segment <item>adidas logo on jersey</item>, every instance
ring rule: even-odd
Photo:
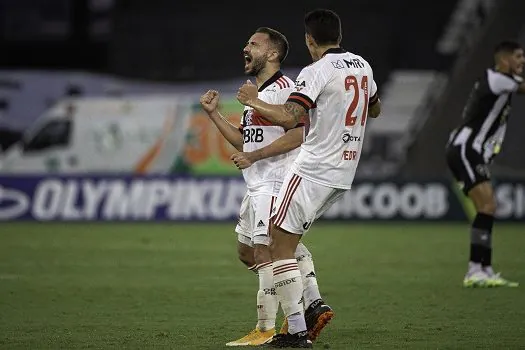
[[[257,228],[264,227],[265,227],[265,225],[263,221],[261,220],[260,220],[257,225]]]
[[[316,277],[316,275],[314,271],[312,271],[306,275],[305,278],[314,277]]]

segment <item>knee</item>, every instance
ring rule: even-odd
[[[261,245],[257,244],[254,249],[254,260],[256,264],[260,264],[272,261],[269,246],[265,245]]]
[[[299,261],[299,260],[308,259],[312,259],[312,256],[310,252],[305,245],[301,242],[299,242],[296,249],[295,254],[296,259]]]
[[[483,202],[478,205],[477,211],[481,213],[492,215],[494,215],[496,211],[497,207],[496,200],[492,197],[487,197]]]
[[[276,259],[278,256],[278,250],[279,246],[277,240],[272,237],[272,239],[268,247],[269,253],[272,260],[276,260]]]
[[[293,239],[289,239],[294,236],[287,237],[287,235],[291,235],[275,227],[271,227],[276,229],[272,231],[276,234],[272,234],[272,240],[269,249],[270,254],[273,261],[287,259],[295,258],[295,253],[297,246],[298,240],[297,242]]]
[[[468,195],[471,199],[475,207],[477,212],[490,215],[494,215],[496,211],[496,201],[494,193],[492,186],[489,182],[484,182],[477,185],[469,191]]]
[[[238,249],[238,257],[240,261],[248,267],[253,267],[256,263],[254,257],[254,253],[253,248],[243,245],[239,244]]]

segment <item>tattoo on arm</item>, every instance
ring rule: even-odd
[[[289,115],[293,116],[296,123],[299,123],[302,116],[306,115],[307,113],[306,109],[300,105],[294,102],[287,102],[283,105],[285,110]]]

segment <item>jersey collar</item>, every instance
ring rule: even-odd
[[[344,53],[347,51],[341,47],[337,47],[339,48],[331,48],[327,50],[323,53],[321,57],[323,57],[327,54],[337,54]]]
[[[521,76],[512,74],[510,73],[506,73],[496,70],[496,68],[494,67],[490,68],[488,68],[492,71],[496,73],[498,73],[506,76],[514,80],[519,83],[522,83],[524,79]]]
[[[283,76],[283,74],[280,70],[275,73],[275,74],[262,84],[260,88],[259,87],[258,92],[262,92],[263,90]]]

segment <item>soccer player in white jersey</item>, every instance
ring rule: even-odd
[[[302,236],[311,226],[312,222],[321,215],[351,187],[361,152],[367,117],[377,117],[380,112],[380,104],[371,66],[364,58],[346,51],[340,47],[341,37],[341,23],[337,14],[332,11],[322,9],[312,11],[305,16],[306,44],[314,62],[302,70],[297,79],[295,89],[284,105],[272,105],[257,97],[256,88],[247,82],[239,90],[237,97],[240,102],[255,109],[267,121],[289,129],[297,125],[305,113],[309,113],[310,129],[297,157],[285,178],[276,202],[272,208],[271,243],[270,247],[273,263],[274,284],[283,309],[288,319],[288,333],[276,335],[267,345],[278,348],[286,347],[305,348],[313,346],[307,340],[305,318],[299,302],[303,289],[298,266],[293,254]]]
[[[299,146],[304,138],[303,124],[299,123],[288,129],[268,122],[258,113],[250,107],[245,107],[240,128],[236,127],[224,119],[217,110],[219,95],[217,91],[210,90],[201,97],[201,105],[226,139],[240,152],[233,155],[232,159],[238,168],[242,169],[248,190],[241,206],[239,222],[236,228],[238,235],[238,252],[240,260],[259,276],[259,289],[257,295],[257,306],[258,322],[254,330],[247,335],[226,345],[232,346],[259,345],[271,339],[275,332],[275,324],[278,302],[273,282],[272,262],[268,246],[270,242],[269,227],[270,213],[286,172],[297,155]],[[256,94],[267,103],[284,103],[294,88],[294,82],[282,74],[280,67],[288,52],[288,43],[285,36],[271,28],[261,27],[251,36],[243,51],[245,62],[245,73],[255,77],[257,84]],[[299,266],[304,283],[304,305],[306,309],[309,337],[313,341],[333,316],[331,308],[323,302],[319,292],[311,254],[304,245],[300,244],[295,251],[294,260]]]

